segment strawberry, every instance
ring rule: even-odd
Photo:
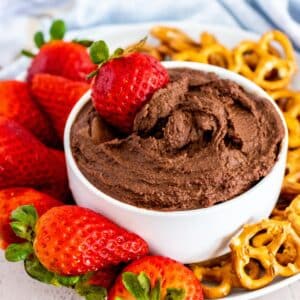
[[[36,226],[36,237],[34,243],[34,248],[36,255],[40,261],[48,270],[59,274],[68,275],[73,275],[84,274],[90,271],[95,271],[110,265],[116,265],[122,262],[127,262],[147,254],[148,250],[147,244],[140,238],[134,234],[126,231],[102,216],[88,209],[75,206],[63,206],[58,208],[54,208],[50,210],[40,218]]]
[[[92,100],[95,108],[103,119],[120,130],[129,134],[132,130],[135,115],[150,98],[154,92],[166,85],[169,80],[168,72],[157,59],[149,55],[135,52],[124,52],[118,48],[113,55],[109,56],[108,48],[103,41],[95,42],[91,47],[91,57],[95,63],[102,63],[97,71],[92,86]]]
[[[123,273],[118,277],[113,287],[110,291],[108,296],[108,300],[148,300],[152,299],[165,300],[171,299],[184,300],[204,300],[203,293],[200,283],[191,270],[179,263],[169,258],[158,256],[148,256],[135,261],[124,269]]]
[[[29,275],[36,279],[47,283],[66,286],[74,288],[80,295],[85,296],[87,300],[92,299],[106,299],[106,291],[105,287],[109,287],[114,279],[117,270],[113,267],[121,263],[140,258],[148,253],[148,246],[144,240],[120,227],[103,216],[86,208],[75,206],[59,206],[50,209],[38,219],[36,209],[32,206],[25,205],[18,208],[11,214],[11,227],[19,237],[27,239],[25,243],[8,245],[5,255],[8,261],[19,261],[24,260],[25,269]]]
[[[30,131],[43,142],[47,144],[52,146],[56,144],[56,137],[54,131],[51,127],[48,119],[45,117],[31,98],[29,94],[29,90],[27,84],[23,82],[12,80],[8,81],[0,81],[0,116],[4,116],[8,118],[11,118]]]
[[[88,53],[85,47],[81,45],[76,43],[63,41],[59,41],[55,40],[48,43],[42,46],[38,54],[34,57],[28,71],[27,79],[30,83],[33,77],[33,76],[40,73],[44,73],[61,76],[72,80],[79,81],[86,81],[86,76],[95,69],[95,65],[91,61]]]
[[[34,75],[41,73],[53,74],[77,81],[86,81],[86,76],[97,67],[93,64],[85,47],[78,42],[67,42],[62,40],[66,30],[66,26],[62,20],[55,20],[50,28],[50,42],[45,42],[43,34],[41,32],[37,32],[34,37],[35,44],[40,50],[36,56],[28,51],[23,51],[23,54],[33,57],[32,62],[28,70],[27,79],[30,83]]]
[[[27,205],[31,204],[35,207],[39,216],[43,215],[46,211],[55,206],[61,205],[62,203],[51,197],[47,195],[30,188],[10,188],[8,189],[0,190],[0,248],[6,248],[9,244],[18,242],[23,241],[15,235],[10,226],[10,216],[13,210],[22,205]]]
[[[88,281],[90,285],[99,286],[109,289],[111,288],[120,270],[119,266],[108,266],[110,267],[103,268],[93,273],[93,274]]]
[[[68,195],[68,186],[65,162],[64,153],[47,147],[28,131],[20,125],[14,121],[0,116],[0,189],[18,186],[23,186],[34,187],[39,190],[52,191],[52,196],[63,199]]]
[[[60,139],[63,140],[64,129],[67,118],[69,114],[73,107],[83,94],[89,89],[89,85],[85,83],[69,80],[62,77],[46,74],[38,74],[34,76],[32,81],[31,88],[32,94],[41,107],[45,112],[51,121]]]

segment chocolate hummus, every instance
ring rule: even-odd
[[[231,81],[219,79],[215,74],[185,69],[169,69],[171,81],[166,87],[156,92],[135,118],[133,133],[128,136],[121,136],[102,121],[89,102],[80,113],[72,128],[71,139],[72,151],[79,168],[89,181],[102,191],[122,201],[135,206],[158,210],[182,210],[208,207],[236,196],[247,190],[261,179],[266,176],[276,161],[281,141],[284,135],[283,125],[273,106],[267,101],[245,91],[238,85]]]

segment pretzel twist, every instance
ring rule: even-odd
[[[300,271],[300,239],[296,233],[292,228],[290,223],[286,221],[268,220],[264,220],[259,223],[251,225],[246,225],[240,235],[232,240],[230,246],[232,251],[233,263],[234,269],[243,287],[250,290],[262,288],[270,283],[278,276],[283,276],[285,277],[293,275]],[[263,270],[262,275],[258,278],[253,278],[245,271],[245,267],[252,259],[259,262]],[[296,255],[287,258],[286,254],[282,254],[282,248],[287,249],[287,245],[293,245],[293,249],[296,251]],[[294,259],[291,261],[291,257]],[[286,265],[281,263],[287,263]]]
[[[232,265],[231,255],[220,262],[209,265],[205,265],[197,264],[191,266],[192,270],[193,270],[196,277],[202,282],[202,286],[205,298],[210,299],[214,299],[218,298],[225,297],[229,295],[233,288],[240,288],[242,287],[237,276],[234,272]],[[253,261],[251,261],[247,266],[248,271],[251,278],[257,278],[260,272],[259,265]],[[205,283],[206,281],[211,282],[215,285],[212,286]]]

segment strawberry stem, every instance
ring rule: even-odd
[[[89,74],[86,76],[87,81],[88,80],[92,78],[98,74],[99,70],[98,67],[97,69],[93,71]]]
[[[129,54],[137,51],[141,48],[143,47],[146,42],[148,37],[146,35],[145,37],[136,43],[126,48],[125,53],[125,54]]]

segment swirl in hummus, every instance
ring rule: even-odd
[[[105,193],[123,202],[140,207],[157,210],[184,210],[208,207],[227,200],[242,193],[250,188],[269,173],[277,158],[284,131],[282,122],[275,109],[267,100],[247,92],[234,82],[221,79],[214,74],[187,69],[169,69],[171,81],[167,86],[157,91],[135,117],[134,130],[129,136],[122,136],[100,119],[90,102],[82,109],[73,125],[71,133],[71,142],[72,152],[80,170],[92,184]]]

